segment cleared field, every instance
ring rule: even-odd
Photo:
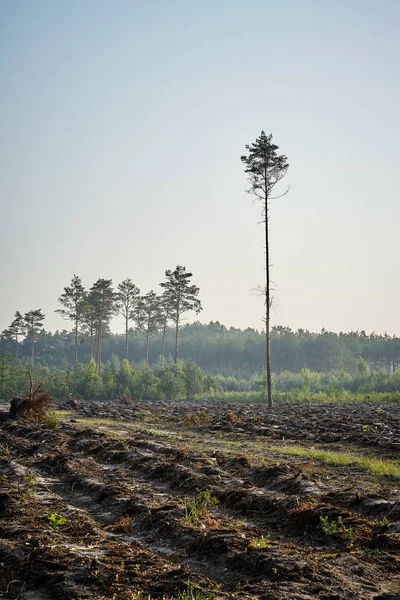
[[[156,402],[134,404],[83,404],[77,412],[59,412],[60,424],[56,429],[7,422],[0,431],[0,597],[16,599],[121,599],[204,598],[325,599],[400,599],[400,410],[396,404],[282,405],[271,411],[259,406]]]

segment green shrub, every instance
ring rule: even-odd
[[[53,430],[57,428],[59,423],[58,417],[55,411],[50,411],[46,413],[45,421],[45,425],[46,429],[51,429]]]

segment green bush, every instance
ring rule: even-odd
[[[56,412],[52,411],[48,411],[45,417],[45,425],[46,429],[50,429],[53,430],[57,428],[59,423],[59,421]]]

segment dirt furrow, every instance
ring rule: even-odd
[[[325,470],[297,457],[264,458],[261,440],[296,439],[318,443],[343,432],[342,441],[353,440],[359,450],[375,435],[386,443],[384,451],[394,460],[388,439],[397,443],[399,407],[341,406],[335,411],[326,407],[288,406],[269,412],[263,407],[243,407],[163,403],[142,404],[136,407],[102,406],[103,417],[113,414],[116,422],[83,425],[66,421],[53,431],[34,425],[11,424],[0,429],[0,563],[0,592],[6,598],[28,600],[37,592],[55,598],[117,598],[123,600],[150,596],[152,600],[172,598],[192,585],[203,592],[202,598],[259,598],[283,600],[320,598],[324,600],[346,599],[387,600],[400,592],[400,515],[397,482],[386,477],[379,479],[330,465]],[[200,499],[205,502],[193,515],[193,505]],[[82,412],[98,411],[97,405],[87,405]]]
[[[79,464],[58,455],[51,460],[51,468],[62,473],[75,490],[83,490],[84,496],[79,498],[80,505],[104,520],[104,511],[99,513],[99,507],[107,506],[109,524],[117,531],[124,531],[126,539],[142,540],[150,549],[168,552],[203,575],[211,577],[229,590],[235,589],[239,582],[259,579],[259,571],[274,577],[279,565],[280,578],[296,578],[294,572],[299,571],[298,577],[304,578],[307,570],[304,564],[296,562],[305,548],[315,545],[316,538],[323,545],[323,539],[319,531],[320,517],[351,519],[351,513],[344,514],[333,507],[318,504],[307,481],[301,479],[296,483],[297,473],[289,467],[280,466],[254,471],[254,478],[264,486],[269,482],[272,488],[285,490],[286,494],[251,486],[243,487],[243,481],[232,479],[232,473],[224,472],[230,480],[223,482],[220,472],[217,480],[198,473],[196,469],[202,461],[194,456],[181,456],[177,450],[159,444],[143,453],[143,444],[138,444],[141,450],[116,451],[115,459],[119,470],[114,473],[109,464],[96,463],[103,479],[97,480],[84,475],[94,467],[91,460],[81,458]],[[273,561],[274,540],[268,542],[268,561],[254,557],[258,548],[252,548],[249,542],[262,536],[261,529],[241,523],[240,529],[232,527],[230,520],[225,516],[224,528],[221,523],[221,511],[217,515],[219,531],[206,532],[182,525],[183,511],[176,505],[180,498],[163,493],[160,503],[159,492],[150,487],[144,488],[143,481],[128,485],[120,483],[130,476],[130,471],[137,478],[138,471],[154,484],[155,479],[167,483],[169,488],[192,492],[196,489],[205,489],[205,485],[215,488],[215,494],[224,506],[235,512],[234,521],[249,515],[260,524],[267,525],[279,536],[279,547],[286,543],[291,569],[282,566],[282,557]],[[285,527],[276,523],[289,524],[290,536],[294,541],[294,530],[298,537],[295,544],[285,542]],[[225,459],[230,469],[237,470],[238,465],[243,466],[244,460]],[[308,503],[298,506],[302,491],[308,492]],[[191,463],[192,467],[176,464],[177,457]],[[313,550],[313,558],[316,562],[321,551]],[[98,446],[90,450],[99,458]],[[214,566],[213,556],[218,556],[218,568]],[[156,464],[160,457],[164,460],[161,465]],[[343,546],[343,540],[338,540],[338,547]],[[79,454],[83,451],[81,446],[77,449]],[[166,457],[173,457],[172,463]],[[79,475],[80,468],[85,474]],[[120,482],[116,486],[115,477]]]

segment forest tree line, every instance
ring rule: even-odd
[[[294,331],[287,327],[277,326],[271,328],[271,351],[272,369],[275,374],[286,370],[297,374],[303,369],[321,373],[330,373],[342,370],[352,374],[356,371],[359,358],[364,358],[370,370],[382,370],[391,373],[400,367],[400,338],[387,335],[368,334],[364,332],[334,333],[325,331],[314,333],[301,329]],[[203,323],[195,322],[184,326],[180,329],[179,346],[179,356],[184,360],[193,360],[203,371],[213,374],[220,373],[246,379],[264,368],[265,336],[262,332],[250,328],[243,330],[232,327],[228,328],[218,322]],[[154,332],[148,348],[145,332],[128,329],[129,359],[134,363],[146,362],[147,352],[149,365],[162,364],[162,352],[165,364],[173,362],[175,351],[175,329],[169,326],[165,330]],[[52,367],[60,367],[66,364],[73,365],[75,361],[75,333],[67,330],[51,332],[42,330],[38,334],[35,343],[35,356],[38,363]],[[114,356],[121,360],[125,358],[126,346],[125,334],[107,332],[102,341],[102,360],[104,365]],[[78,336],[79,361],[87,364],[93,355],[90,338]],[[18,342],[18,362],[31,362],[31,341],[26,338]],[[2,337],[2,349],[16,356],[15,341]]]
[[[11,324],[2,333],[0,349],[13,354],[17,362],[39,363],[44,366],[59,367],[68,364],[89,363],[93,358],[98,374],[112,357],[146,365],[161,365],[178,362],[178,348],[180,359],[194,361],[204,372],[245,377],[261,372],[265,365],[265,333],[251,328],[243,330],[225,326],[219,322],[183,324],[184,315],[191,311],[197,314],[202,310],[198,287],[191,283],[192,274],[186,271],[186,267],[177,265],[175,270],[166,270],[159,294],[152,290],[144,295],[129,277],[114,287],[112,280],[99,279],[86,291],[79,276],[75,275],[58,299],[58,307],[54,310],[72,324],[72,330],[49,332],[44,327],[45,316],[39,308],[23,314],[17,311]],[[400,337],[386,335],[367,334],[363,331],[333,333],[325,330],[315,333],[302,329],[294,331],[288,327],[274,326],[271,330],[271,360],[273,373],[287,372],[298,373],[305,369],[318,373],[355,372],[360,358],[364,359],[369,369],[395,372],[400,366]],[[124,324],[124,334],[114,333],[110,330],[111,320],[118,315]]]

